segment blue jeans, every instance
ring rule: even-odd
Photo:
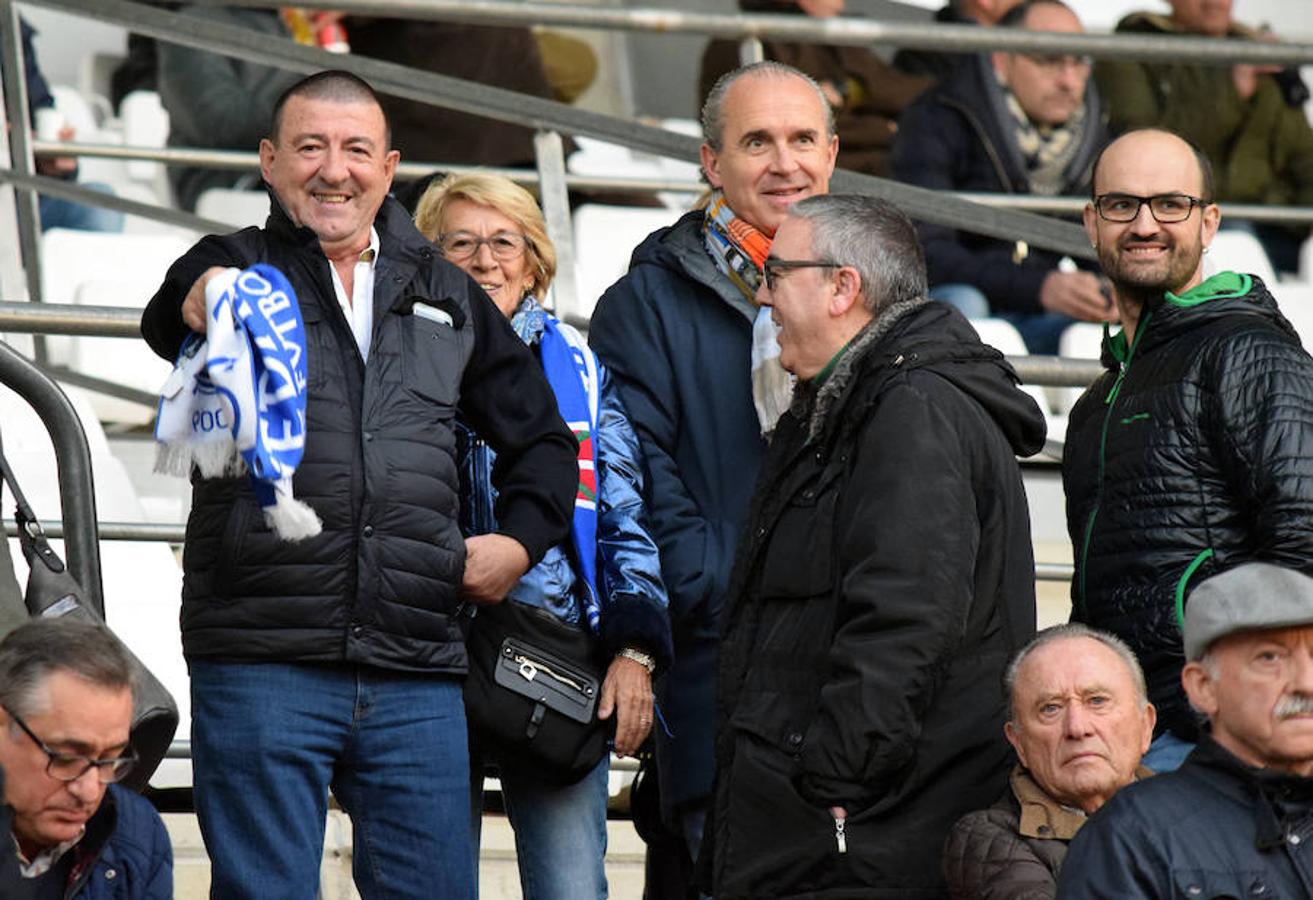
[[[191,662],[192,703],[193,778],[197,815],[212,864],[211,897],[259,900],[312,900],[317,896],[329,787],[353,822],[353,877],[362,898],[474,898],[474,877],[465,843],[452,837],[469,832],[468,753],[461,685],[457,679],[420,676],[347,665]]]
[[[929,291],[930,298],[954,306],[968,319],[995,317],[1008,322],[1018,330],[1030,353],[1042,355],[1057,355],[1059,351],[1059,342],[1062,332],[1077,320],[1063,314],[1048,312],[1023,313],[1002,311],[993,312],[985,295],[977,287],[962,283],[939,284]]]
[[[124,214],[118,211],[39,194],[38,205],[42,231],[57,228],[104,232],[121,232],[124,225]],[[107,185],[96,183],[82,183],[77,186],[113,195],[112,189]]]
[[[609,754],[581,781],[565,787],[545,784],[532,777],[505,772],[499,775],[506,812],[514,833],[523,900],[604,900],[609,895],[604,863],[607,842],[606,821],[609,766]],[[482,766],[476,766],[471,784],[474,811],[482,808]],[[480,844],[481,818],[472,812],[471,849],[476,868]]]
[[[1141,760],[1141,764],[1157,773],[1172,771],[1180,767],[1186,758],[1194,749],[1196,745],[1178,738],[1168,730],[1153,740],[1149,749]]]

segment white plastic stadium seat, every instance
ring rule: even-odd
[[[627,272],[633,251],[649,234],[659,228],[672,224],[676,218],[669,209],[620,207],[595,204],[583,204],[573,212],[574,247],[577,255],[576,270],[578,301],[575,308],[582,314],[589,315],[603,292]]]
[[[1257,275],[1269,286],[1277,284],[1277,276],[1267,255],[1258,239],[1248,232],[1235,230],[1219,230],[1204,257],[1204,273],[1205,277],[1227,270]]]
[[[1064,358],[1099,360],[1102,350],[1103,326],[1091,323],[1077,322],[1067,327],[1062,333],[1059,343],[1059,355]],[[1062,388],[1059,395],[1058,411],[1064,415],[1068,414],[1083,392],[1082,388]]]
[[[190,247],[190,241],[180,236],[157,234],[116,234],[53,229],[42,235],[42,272],[43,296],[47,302],[143,309],[160,284],[168,267]],[[47,343],[52,361],[79,371],[152,393],[157,392],[170,369],[139,340],[117,338],[48,336]],[[95,410],[104,419],[139,423],[148,422],[154,410],[101,395],[94,395]]]
[[[1019,331],[1010,323],[1002,319],[990,318],[968,320],[982,341],[1010,357],[1026,356],[1029,352]],[[1021,384],[1022,389],[1034,399],[1045,417],[1050,438],[1060,438],[1065,431],[1065,423],[1053,416],[1047,396],[1042,386],[1033,384]]]
[[[239,229],[252,225],[263,226],[269,214],[270,202],[268,195],[264,190],[243,190],[228,188],[211,188],[202,192],[197,201],[196,212],[198,216],[228,223]]]
[[[1298,282],[1285,282],[1271,287],[1272,292],[1277,299],[1282,314],[1291,322],[1299,336],[1305,349],[1313,354],[1313,284]]]

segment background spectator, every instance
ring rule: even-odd
[[[1061,54],[996,53],[978,56],[920,98],[904,115],[893,158],[893,175],[900,180],[935,190],[984,191],[1049,196],[1082,193],[1105,135],[1098,95],[1089,81],[1090,60]],[[997,316],[1016,325],[1032,353],[1056,354],[1061,332],[1075,319],[1098,322],[1116,320],[1116,311],[1099,278],[1054,253],[941,225],[921,224],[920,233],[925,246],[932,297],[953,304],[970,317]],[[1012,8],[999,25],[1035,31],[1078,33],[1084,30],[1074,13],[1058,0],[1030,0]]]
[[[1160,127],[1176,132],[1199,147],[1213,164],[1218,200],[1259,204],[1313,205],[1313,133],[1303,108],[1308,93],[1293,69],[1282,75],[1277,68],[1240,64],[1228,68],[1190,61],[1152,62],[1101,60],[1094,73],[1106,104],[1114,134],[1142,127]],[[1117,32],[1150,35],[1189,35],[1253,40],[1267,37],[1231,19],[1232,0],[1168,0],[1173,11],[1168,15],[1137,11],[1118,23]],[[1297,272],[1300,247],[1310,227],[1255,223],[1251,226],[1278,272]]]
[[[787,63],[817,80],[834,110],[840,145],[837,167],[885,176],[899,114],[932,82],[930,78],[908,75],[891,67],[870,50],[863,47],[781,42],[768,40],[763,42],[764,58]],[[800,14],[821,18],[842,14],[845,0],[740,0],[739,6],[744,12]],[[698,96],[705,97],[720,76],[738,67],[740,40],[712,40],[703,55]]]

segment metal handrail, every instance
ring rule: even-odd
[[[512,91],[359,56],[337,54],[235,26],[210,22],[125,0],[34,0],[35,5],[87,15],[171,43],[307,73],[327,68],[347,69],[384,93],[536,129],[587,135],[657,155],[696,161],[701,143],[698,138]],[[980,206],[931,190],[849,171],[837,171],[831,181],[832,190],[878,196],[895,203],[914,218],[1043,248],[1078,259],[1093,259],[1093,253],[1081,227],[1028,213]]]
[[[5,343],[0,342],[0,382],[15,392],[36,411],[49,433],[56,457],[62,520],[74,523],[74,527],[64,534],[68,569],[84,590],[86,599],[103,619],[104,609],[93,473],[88,442],[78,415],[62,389],[34,363]]]
[[[1191,60],[1218,65],[1242,62],[1295,65],[1313,62],[1313,44],[1263,42],[1173,35],[1159,36],[1116,34],[1064,34],[937,23],[914,23],[851,17],[816,19],[804,16],[761,13],[711,13],[654,8],[621,9],[583,5],[509,2],[505,0],[311,0],[300,5],[311,8],[424,20],[443,20],[504,25],[532,25],[689,34],[726,38],[754,38],[796,42],[865,46],[887,46],[962,52],[1000,51],[1078,54],[1100,58],[1172,62]],[[277,0],[201,0],[208,5],[275,8],[283,4]],[[47,0],[32,0],[44,6]]]

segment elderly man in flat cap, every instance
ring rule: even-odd
[[[1183,623],[1186,663],[1181,678],[1190,703],[1210,720],[1208,731],[1180,769],[1128,787],[1115,796],[1073,841],[1059,883],[1059,895],[1066,900],[1090,898],[1227,897],[1313,897],[1313,768],[1313,579],[1298,572],[1265,563],[1248,563],[1203,581],[1189,596]]]

